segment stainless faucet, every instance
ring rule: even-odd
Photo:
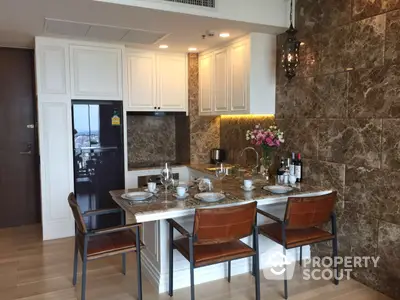
[[[240,157],[242,157],[245,152],[245,151],[250,150],[254,151],[256,154],[256,165],[253,169],[253,173],[254,173],[258,174],[259,166],[259,155],[255,148],[253,147],[248,147],[244,148],[241,152]]]

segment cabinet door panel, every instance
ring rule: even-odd
[[[68,46],[64,45],[39,45],[36,49],[36,64],[37,72],[38,94],[53,94],[64,95],[69,93],[68,86],[69,81],[68,62]]]
[[[97,99],[122,100],[122,49],[100,47],[78,46],[71,46],[72,88],[72,97],[76,99]]]
[[[230,80],[231,111],[236,113],[241,112],[246,113],[248,110],[248,73],[247,44],[244,42],[232,45],[230,49],[230,71],[231,73]]]
[[[41,171],[43,234],[44,240],[65,237],[74,235],[74,221],[66,198],[70,192],[74,190],[73,177],[72,131],[71,116],[71,105],[69,100],[64,102],[44,102],[39,105],[39,135],[41,158]]]
[[[187,70],[186,55],[157,55],[158,87],[158,105],[161,111],[186,111],[187,103],[188,99],[187,94]]]
[[[156,95],[155,56],[153,53],[145,52],[137,52],[133,53],[129,53],[127,57],[128,71],[128,98],[127,109],[134,111],[153,111],[157,105],[156,100]]]
[[[200,100],[199,114],[208,115],[212,113],[213,100],[212,97],[212,79],[213,61],[212,59],[213,57],[212,54],[200,57],[199,62],[199,102]]]
[[[214,86],[213,93],[214,107],[214,111],[218,113],[229,112],[228,95],[228,53],[227,49],[223,49],[215,52],[214,57]]]

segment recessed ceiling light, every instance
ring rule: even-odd
[[[170,46],[166,45],[159,45],[159,48],[162,49],[166,49]]]
[[[191,47],[187,49],[189,50],[187,51],[197,51],[197,48],[193,47]]]
[[[226,32],[223,32],[222,34],[221,32],[219,36],[222,38],[226,38],[230,36],[230,34]]]

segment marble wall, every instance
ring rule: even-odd
[[[220,117],[211,117],[199,116],[199,84],[198,61],[198,54],[188,54],[189,94],[189,108],[190,130],[190,162],[194,164],[209,163],[210,159],[209,151],[213,148],[219,148],[220,144]]]
[[[256,156],[254,152],[248,151],[242,155],[242,150],[247,147],[252,146],[246,139],[246,131],[252,129],[255,125],[259,124],[263,127],[266,128],[274,124],[274,117],[271,115],[270,117],[264,116],[221,116],[220,141],[221,148],[227,150],[227,161],[230,163],[243,165],[250,165],[254,166],[256,162]],[[260,147],[255,147],[259,154],[261,155]]]
[[[147,166],[167,161],[174,162],[176,161],[176,145],[175,139],[176,135],[175,124],[175,116],[171,115],[165,116],[137,115],[127,114],[127,131],[128,153],[128,164],[129,168]]]
[[[304,44],[301,48],[301,63],[298,76],[288,83],[279,65],[278,71],[276,123],[286,132],[286,147],[303,153],[305,160],[305,176],[319,184],[333,187],[339,191],[338,218],[340,252],[344,255],[372,255],[381,256],[378,268],[357,269],[352,273],[356,279],[396,299],[400,299],[400,107],[400,0],[298,0],[296,8],[296,26]],[[322,254],[328,248],[322,246],[314,248],[316,254]],[[278,36],[278,44],[282,43],[284,36]]]

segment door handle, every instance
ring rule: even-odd
[[[20,152],[20,155],[31,155],[32,153],[32,151],[28,151],[24,152]]]
[[[31,155],[32,153],[32,145],[31,143],[27,143],[27,150],[25,151],[20,152],[20,155]]]

